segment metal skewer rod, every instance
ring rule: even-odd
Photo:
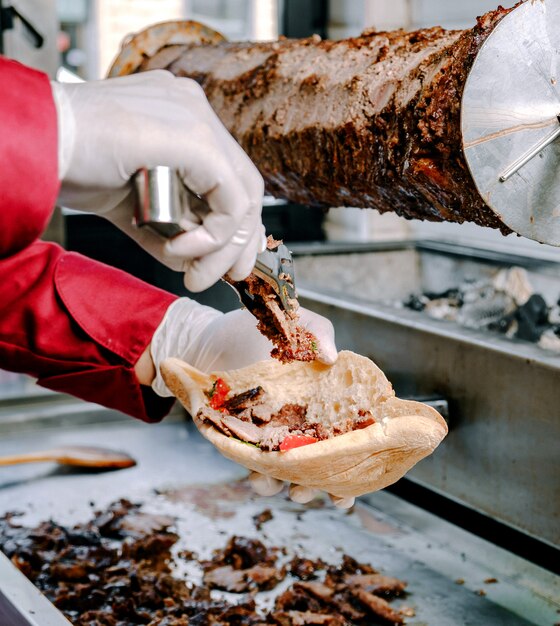
[[[560,137],[560,125],[556,130],[539,142],[507,168],[499,178],[500,182],[505,182],[523,167],[545,148],[552,143],[558,138]],[[560,114],[556,117],[560,123]]]

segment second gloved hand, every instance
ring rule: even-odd
[[[161,396],[171,396],[159,372],[159,366],[167,358],[176,357],[205,372],[238,369],[269,358],[273,345],[256,328],[257,320],[246,310],[237,310],[225,314],[186,298],[181,298],[171,305],[164,319],[154,334],[151,345],[151,354],[157,375],[151,387]],[[299,308],[300,324],[314,334],[318,341],[320,360],[328,364],[334,363],[337,357],[333,326],[329,320],[304,308]],[[283,483],[271,477],[253,472],[250,477],[251,484],[256,492],[264,496],[277,494],[283,487]],[[316,491],[297,485],[290,485],[290,496],[294,501],[302,503],[308,502],[316,495]],[[339,499],[331,496],[333,503],[340,508],[349,508],[353,503],[353,498]]]
[[[265,240],[261,219],[263,180],[254,165],[218,119],[198,83],[186,78],[177,78],[163,70],[86,83],[52,84],[58,117],[59,135],[59,177],[62,183],[58,203],[70,208],[97,213],[109,219],[168,267],[185,273],[185,284],[191,291],[199,291],[209,287],[228,272],[234,280],[241,280],[251,272],[258,252],[264,250]],[[129,179],[141,168],[152,168],[159,165],[168,166],[178,171],[187,187],[205,197],[211,209],[200,224],[169,242],[151,232],[133,228],[132,219],[135,199]]]
[[[261,334],[256,327],[258,321],[245,309],[236,310],[225,314],[187,298],[181,298],[170,306],[162,322],[154,334],[151,344],[151,353],[156,372],[156,378],[152,386],[159,396],[172,396],[159,373],[159,366],[167,358],[176,357],[205,372],[238,369],[271,358],[272,343]],[[337,357],[333,326],[329,320],[304,308],[299,308],[300,323],[307,329],[314,334],[318,341],[319,359],[328,364],[334,363]]]

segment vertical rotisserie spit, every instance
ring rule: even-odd
[[[511,231],[482,200],[471,177],[463,153],[461,130],[461,97],[469,71],[484,41],[509,10],[500,8],[479,18],[473,30],[449,31],[438,27],[411,32],[366,32],[359,37],[338,41],[322,41],[317,37],[300,40],[283,39],[265,43],[228,43],[176,44],[177,37],[146,54],[138,67],[123,66],[118,59],[111,74],[166,68],[176,75],[191,77],[200,83],[217,114],[257,165],[265,178],[268,191],[273,195],[316,207],[347,206],[374,208],[382,212],[392,211],[409,218],[458,222],[470,221],[507,232]],[[143,45],[133,40],[127,46]]]

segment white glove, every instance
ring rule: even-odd
[[[123,230],[160,261],[172,269],[185,272],[185,286],[194,292],[206,289],[228,272],[235,281],[245,278],[254,267],[256,256],[265,246],[261,215],[264,184],[259,172],[216,116],[199,85],[188,78],[175,78],[170,72],[159,70],[119,78],[83,83],[52,83],[59,124],[59,177],[62,182],[58,203],[67,207],[101,214]],[[155,234],[132,226],[134,196],[130,179],[141,167],[152,168],[158,165],[167,166],[177,169],[188,188],[204,197],[212,209],[200,225],[168,242]]]
[[[152,339],[151,353],[157,375],[151,387],[159,396],[171,396],[160,374],[159,366],[166,358],[177,357],[205,372],[236,369],[270,358],[272,343],[256,329],[257,320],[246,310],[238,310],[224,314],[186,298],[181,298],[171,305]],[[327,319],[304,308],[299,308],[300,324],[314,334],[318,341],[319,360],[330,365],[336,361],[337,354],[332,323]],[[250,476],[250,483],[259,495],[268,496],[277,494],[283,487],[284,483],[268,476],[253,472]],[[316,496],[318,491],[297,485],[290,485],[291,500],[306,504]],[[340,508],[350,508],[354,502],[353,498],[342,499],[331,496],[333,503]]]
[[[271,496],[276,495],[281,492],[284,487],[284,482],[269,476],[256,472],[252,472],[249,476],[249,481],[254,491],[261,496]],[[319,494],[319,490],[300,485],[290,484],[289,491],[290,500],[302,504],[306,504],[310,502]],[[335,507],[342,509],[349,509],[354,505],[355,497],[339,497],[329,494],[331,500]]]
[[[257,321],[246,309],[236,310],[225,314],[187,298],[180,298],[169,307],[164,318],[155,332],[151,344],[151,353],[156,372],[156,377],[152,386],[155,392],[161,396],[171,396],[159,372],[159,366],[166,358],[176,357],[205,372],[238,369],[262,360],[269,359],[273,344],[261,334],[256,327]],[[318,357],[323,363],[333,364],[337,357],[333,326],[329,320],[304,308],[299,308],[300,324],[314,334],[318,341]]]

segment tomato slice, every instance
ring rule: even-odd
[[[218,410],[222,409],[225,402],[229,393],[230,393],[230,389],[226,382],[223,379],[219,378],[215,382],[209,394],[210,405],[212,409]]]
[[[306,435],[287,435],[281,443],[279,447],[280,451],[287,451],[296,448],[314,443],[318,441],[318,439],[314,437]]]

